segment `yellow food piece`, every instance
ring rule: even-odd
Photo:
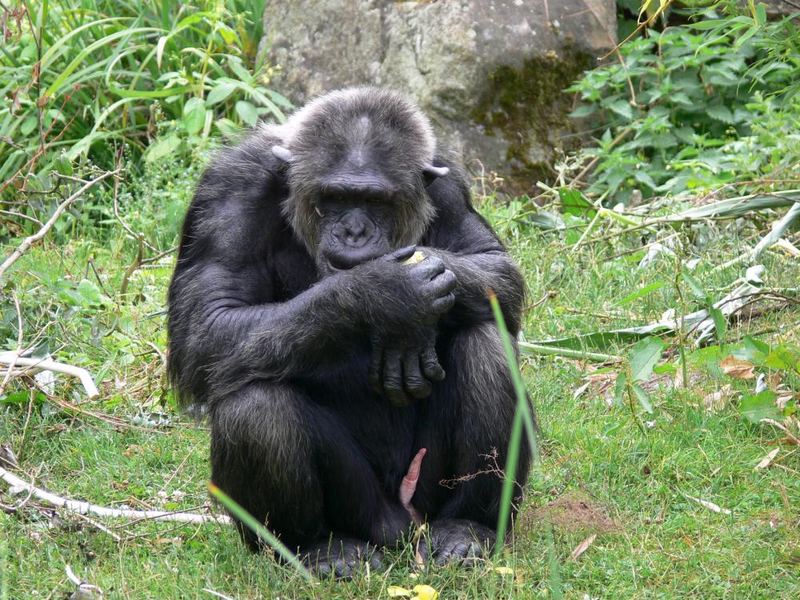
[[[427,256],[423,253],[419,251],[415,251],[413,255],[404,261],[403,264],[410,265],[416,264],[422,262]]]

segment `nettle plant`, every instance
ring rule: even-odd
[[[590,179],[589,194],[605,194],[615,202],[626,202],[635,188],[645,197],[694,191],[779,173],[798,160],[796,128],[800,103],[793,87],[800,68],[797,57],[788,51],[795,27],[790,20],[768,25],[762,5],[750,16],[736,16],[647,31],[646,36],[630,40],[620,47],[620,59],[587,73],[567,91],[576,92],[582,102],[571,116],[578,118],[592,117],[592,121],[602,123],[596,145],[583,151],[588,156],[600,158]]]

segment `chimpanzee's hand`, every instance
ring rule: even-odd
[[[454,292],[457,282],[455,276],[438,256],[429,256],[414,264],[405,263],[413,254],[415,250],[413,246],[396,251],[352,269],[356,293],[360,299],[359,304],[369,325],[384,338],[400,336],[423,325],[432,325],[455,304]]]
[[[415,399],[427,398],[432,390],[432,383],[443,380],[445,376],[445,372],[439,363],[435,348],[435,330],[431,328],[426,338],[421,341],[407,345],[387,345],[374,335],[372,339],[372,352],[370,364],[369,380],[373,390],[387,398],[393,406],[407,406]]]

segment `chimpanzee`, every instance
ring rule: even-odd
[[[378,567],[381,547],[399,542],[415,518],[429,522],[429,553],[438,563],[473,560],[490,546],[497,525],[502,479],[487,466],[487,460],[503,465],[516,403],[507,362],[486,292],[496,292],[512,337],[519,332],[523,299],[523,279],[491,228],[471,206],[468,182],[461,169],[438,153],[429,121],[412,102],[394,91],[362,87],[330,92],[299,109],[282,125],[261,125],[239,144],[217,153],[202,176],[185,219],[176,268],[169,290],[169,374],[182,403],[203,403],[211,422],[211,479],[315,568],[347,577],[363,559]],[[529,466],[529,449],[525,448],[515,478],[521,491]],[[262,546],[260,538],[238,523],[243,540],[254,550]]]

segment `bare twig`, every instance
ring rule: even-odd
[[[787,435],[787,439],[792,443],[796,445],[800,446],[800,439],[793,433],[783,424],[773,419],[765,418],[760,421],[762,422],[771,425],[781,430]]]
[[[34,217],[16,211],[4,210],[0,209],[0,214],[1,214],[30,221],[40,226],[40,228],[43,224],[40,220]]]
[[[232,521],[226,516],[205,515],[193,513],[160,511],[154,510],[115,509],[97,505],[87,502],[67,499],[34,486],[0,466],[0,478],[10,486],[30,492],[35,498],[52,506],[65,509],[70,512],[82,515],[90,515],[107,518],[130,518],[142,520],[154,520],[187,523],[205,523],[228,524]]]
[[[22,242],[0,266],[0,280],[2,280],[4,273],[35,243],[42,239],[49,231],[58,219],[69,206],[89,189],[106,178],[116,174],[119,171],[112,171],[103,174],[92,180],[80,188],[60,204],[47,222],[34,234],[24,239]]]
[[[219,592],[217,592],[209,588],[203,588],[202,592],[203,591],[206,592],[211,595],[222,599],[225,600],[233,600],[235,599],[230,596],[228,596]]]
[[[39,370],[46,370],[63,373],[73,376],[78,377],[86,391],[89,398],[98,396],[99,392],[89,372],[85,369],[47,359],[21,357],[18,352],[0,352],[0,364],[33,368]]]
[[[107,534],[113,539],[118,542],[122,541],[122,537],[102,524],[87,516],[79,513],[75,513],[79,518],[85,521],[100,531]]]

